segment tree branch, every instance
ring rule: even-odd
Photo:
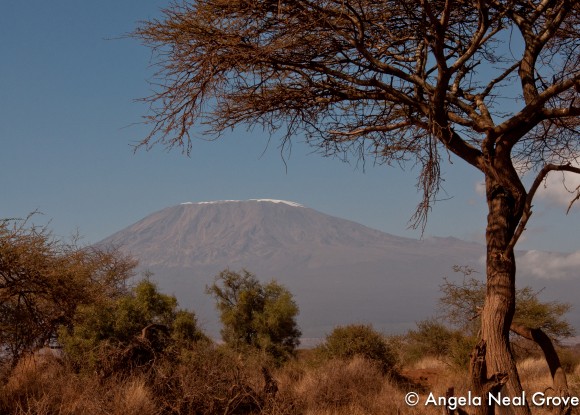
[[[388,125],[382,126],[372,126],[362,127],[355,130],[349,131],[342,131],[330,130],[329,133],[335,135],[339,136],[343,136],[345,141],[351,140],[357,137],[373,132],[388,132],[396,130],[407,127],[411,125],[411,123],[407,121],[405,121],[395,124]]]
[[[497,125],[493,131],[495,136],[501,137],[504,144],[512,147],[528,132],[540,122],[543,120],[557,117],[562,118],[579,115],[580,108],[572,106],[565,108],[546,108],[545,105],[551,99],[566,91],[576,87],[576,85],[580,85],[580,74],[575,76],[554,84],[547,88],[541,93],[536,95],[534,99],[530,100],[522,110],[501,124]]]
[[[541,170],[536,177],[530,189],[527,193],[526,199],[524,205],[522,217],[519,222],[515,232],[510,241],[504,253],[504,257],[509,257],[513,252],[514,247],[522,234],[529,219],[532,214],[532,202],[540,185],[551,171],[565,171],[580,174],[580,169],[569,164],[565,165],[546,164]],[[569,209],[574,201],[580,199],[580,193],[570,204]]]
[[[523,337],[536,343],[542,349],[552,377],[553,387],[556,392],[556,396],[563,397],[569,396],[569,391],[565,372],[561,365],[558,355],[550,338],[539,328],[530,328],[513,322],[510,327],[511,331]],[[563,415],[569,415],[571,412],[571,405],[554,408],[556,414]]]

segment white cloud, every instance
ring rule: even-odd
[[[564,206],[567,208],[576,195],[580,188],[580,174],[568,172],[559,172],[555,171],[549,173],[546,180],[539,187],[536,194],[537,199]],[[485,196],[485,182],[477,182],[475,185],[475,192],[480,196]],[[571,208],[577,210],[580,205],[580,201]],[[580,163],[571,163],[576,167],[580,167]]]
[[[518,274],[528,275],[543,279],[568,279],[580,276],[580,251],[569,253],[558,253],[538,251],[533,250],[525,253],[518,258],[517,263]]]
[[[548,176],[544,184],[539,187],[537,194],[538,198],[562,205],[567,207],[572,199],[575,197],[576,193],[580,187],[580,174],[576,174],[568,172],[551,172]]]

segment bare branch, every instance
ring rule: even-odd
[[[328,134],[333,134],[339,136],[344,136],[346,140],[351,140],[353,136],[356,137],[368,134],[372,132],[388,132],[401,129],[409,126],[411,124],[406,121],[395,124],[383,126],[372,126],[360,128],[352,131],[340,131],[330,130]]]
[[[499,83],[503,81],[516,69],[520,66],[520,62],[518,61],[508,68],[499,76],[489,82],[487,86],[479,95],[483,98],[487,97],[491,92]]]
[[[507,257],[512,254],[515,246],[526,226],[532,213],[532,202],[540,185],[551,171],[565,171],[580,174],[580,169],[569,164],[565,165],[560,165],[548,164],[543,167],[536,177],[527,194],[522,217],[513,236],[512,237],[503,255]],[[575,200],[580,199],[580,193],[569,205],[568,210],[569,210]]]
[[[557,396],[569,396],[569,390],[566,375],[552,341],[540,328],[531,328],[518,324],[512,323],[509,330],[523,337],[536,343],[542,350],[552,378],[553,388],[556,392]],[[561,408],[557,408],[560,415],[571,414],[571,406],[568,405]]]
[[[568,214],[573,205],[576,201],[580,200],[580,187],[579,185],[576,189],[577,194],[570,202],[565,213]]]
[[[438,192],[439,156],[441,146],[490,176],[503,177],[496,170],[497,159],[508,160],[506,153],[518,143],[524,143],[517,154],[530,159],[542,142],[546,152],[559,140],[560,148],[576,146],[571,131],[562,141],[557,132],[566,130],[580,110],[577,104],[580,76],[573,70],[578,50],[569,45],[559,49],[551,46],[565,66],[550,79],[545,69],[540,80],[547,85],[537,89],[538,58],[547,52],[550,39],[572,33],[566,7],[568,0],[519,1],[510,4],[496,0],[469,2],[445,1],[381,2],[341,0],[271,0],[243,1],[204,0],[174,4],[165,11],[166,19],[143,24],[134,35],[157,53],[161,82],[156,93],[144,100],[151,104],[151,114],[145,118],[153,130],[140,144],[148,148],[157,143],[191,152],[194,125],[206,128],[199,133],[215,137],[236,126],[260,127],[270,133],[285,129],[282,146],[298,133],[324,154],[370,156],[380,163],[413,161],[421,169],[419,189],[426,192],[419,211],[428,211]],[[495,103],[502,85],[517,68],[537,90],[519,111],[509,114]],[[506,56],[497,45],[506,39],[515,25],[525,34],[526,47],[522,56]],[[520,186],[512,183],[510,188],[518,190]],[[536,143],[528,146],[526,140]]]

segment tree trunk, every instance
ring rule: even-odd
[[[509,408],[488,406],[488,393],[495,394],[499,393],[504,397],[521,397],[523,392],[509,342],[509,332],[515,309],[515,279],[516,267],[513,253],[505,253],[517,225],[517,215],[515,211],[515,200],[510,191],[488,176],[486,180],[486,189],[489,212],[486,235],[487,247],[486,269],[487,279],[487,287],[485,303],[481,315],[481,338],[485,346],[483,359],[485,363],[482,373],[478,374],[472,371],[474,392],[482,397],[482,406],[478,408],[478,414],[491,414],[507,412],[519,415],[530,415],[530,410],[525,401],[523,406],[510,405]],[[482,385],[491,384],[494,379],[502,379],[506,382],[504,387],[485,389]]]

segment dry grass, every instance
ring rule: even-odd
[[[534,393],[541,392],[547,397],[552,396],[559,396],[560,392],[555,391],[552,387],[552,378],[547,364],[543,358],[528,358],[518,363],[518,369],[524,390],[529,401]],[[567,374],[568,383],[570,396],[580,396],[580,370],[577,365],[574,372]],[[542,407],[536,406],[532,406],[532,411],[534,415],[553,414],[552,408],[546,406]],[[573,409],[573,414],[580,413],[577,409]]]
[[[81,376],[68,369],[59,359],[49,356],[30,356],[21,360],[12,372],[5,385],[0,391],[0,413],[8,413],[18,415],[43,415],[110,414],[117,415],[126,414],[153,415],[159,413],[151,393],[145,386],[144,381],[137,378],[132,379],[127,382],[113,379],[104,382],[96,376]]]
[[[379,368],[368,361],[358,357],[349,361],[337,360],[331,360],[319,368],[309,371],[293,386],[299,400],[305,403],[307,407],[315,410],[328,409],[335,410],[352,402],[367,402],[371,396],[377,395],[380,391],[383,377]]]
[[[373,415],[396,414],[404,415],[411,414],[440,415],[441,409],[420,404],[416,407],[410,407],[405,404],[405,396],[407,392],[417,390],[418,386],[405,383],[400,376],[386,376],[382,374],[379,367],[371,361],[356,357],[351,360],[331,360],[314,367],[291,365],[281,370],[277,375],[281,391],[292,396],[295,401],[301,403],[300,412],[292,412],[307,415]],[[434,367],[429,367],[425,361],[420,370],[447,370],[438,364]],[[448,385],[430,387],[430,389],[445,390]]]
[[[139,378],[130,380],[115,392],[113,401],[114,415],[142,415],[159,413],[152,392],[146,385],[144,380]]]
[[[518,370],[522,383],[523,388],[527,391],[542,391],[551,385],[552,381],[548,366],[544,359],[536,358],[529,358],[518,362]]]
[[[20,415],[71,415],[75,414],[102,415],[212,414],[315,415],[378,415],[388,414],[409,415],[413,414],[440,415],[443,408],[424,404],[428,393],[433,392],[435,396],[444,396],[448,387],[455,386],[455,396],[466,396],[469,384],[467,374],[454,371],[436,359],[425,358],[402,371],[409,381],[404,384],[402,376],[385,376],[376,364],[364,359],[313,361],[306,358],[292,362],[272,372],[278,386],[278,393],[274,396],[264,393],[264,379],[260,369],[265,363],[257,357],[241,356],[213,346],[193,350],[178,359],[158,362],[154,368],[146,372],[135,372],[128,376],[103,379],[94,374],[78,374],[54,357],[27,357],[20,362],[0,389],[0,413]],[[535,392],[548,390],[552,380],[544,360],[529,358],[518,363],[521,377],[529,398]],[[573,397],[580,394],[580,367],[568,376]],[[422,401],[416,408],[405,405],[405,394],[410,391],[419,391]],[[547,408],[532,408],[534,414],[548,414]]]
[[[264,382],[257,362],[240,362],[239,357],[217,350],[199,350],[175,367],[163,364],[147,374],[135,373],[129,377],[102,379],[93,374],[76,374],[56,359],[25,358],[14,370],[0,392],[0,413],[21,415],[126,414],[144,415],[165,414],[209,414],[320,415],[359,415],[438,413],[430,408],[410,408],[405,405],[404,398],[407,389],[383,374],[377,365],[360,357],[348,361],[332,360],[314,366],[297,361],[272,373],[278,384],[278,393],[273,397],[263,393]]]
[[[426,356],[411,365],[410,364],[410,368],[415,369],[427,369],[432,370],[447,371],[450,367],[440,359],[430,356]]]

